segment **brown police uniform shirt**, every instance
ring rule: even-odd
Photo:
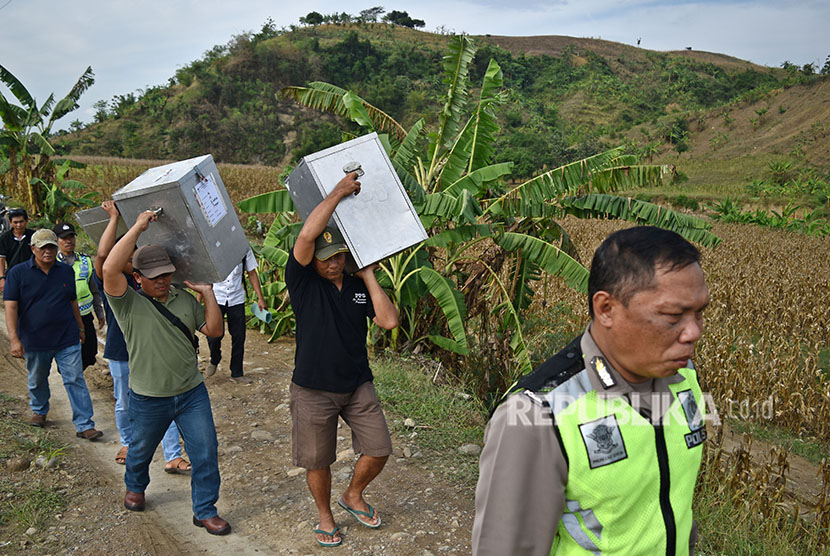
[[[550,410],[532,399],[533,393],[522,392],[511,396],[497,409],[486,428],[475,501],[476,511],[473,528],[472,543],[474,556],[548,556],[564,507],[568,468],[551,423]],[[607,388],[595,371],[589,373],[591,384],[597,392],[628,397],[632,405],[640,408],[640,413],[654,420],[659,419],[669,407],[672,397],[667,385],[684,380],[681,375],[634,384],[627,383],[609,363],[607,367],[616,384]],[[602,354],[590,335],[590,324],[581,339],[581,349],[586,362]],[[690,552],[696,536],[697,528],[693,527]]]

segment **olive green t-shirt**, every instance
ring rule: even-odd
[[[153,397],[164,397],[175,396],[190,390],[203,382],[194,348],[184,334],[155,308],[149,299],[129,287],[121,297],[106,295],[125,339],[129,356],[130,373],[129,388],[137,394]],[[192,333],[206,324],[204,307],[188,292],[172,287],[167,299],[163,304],[167,309],[181,320]]]

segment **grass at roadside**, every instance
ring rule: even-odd
[[[381,357],[373,361],[375,384],[392,432],[411,441],[413,454],[422,449],[439,461],[449,477],[468,485],[475,485],[478,469],[478,455],[459,453],[458,448],[467,444],[481,445],[487,414],[481,404],[458,388],[433,383],[433,378],[436,368],[429,369],[431,361],[412,358],[395,358]],[[406,419],[414,421],[414,428],[404,425]]]
[[[802,457],[814,464],[819,464],[824,459],[830,460],[830,443],[817,440],[804,440],[797,437],[791,432],[771,424],[762,424],[732,419],[727,422],[735,432],[742,434],[749,434],[761,441],[781,447],[791,453]]]
[[[19,416],[27,414],[26,402],[0,392],[0,468],[4,469],[0,477],[0,538],[8,538],[12,532],[22,532],[31,527],[39,529],[53,516],[67,505],[63,491],[55,484],[53,473],[30,464],[39,456],[43,456],[48,460],[53,457],[62,458],[66,447],[59,443],[49,431],[32,427],[23,421]],[[12,471],[7,465],[14,460],[29,462],[27,469]]]

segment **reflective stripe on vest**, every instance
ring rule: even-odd
[[[650,556],[666,554],[688,555],[692,523],[691,503],[705,437],[702,394],[693,369],[680,369],[685,380],[669,386],[671,402],[660,423],[656,425],[644,418],[622,397],[601,397],[591,386],[587,370],[583,370],[543,396],[551,408],[568,462],[568,478],[565,491],[565,507],[550,554],[555,555],[637,555]]]
[[[90,257],[82,254],[77,254],[77,257],[72,266],[75,274],[77,300],[81,315],[85,315],[91,313],[93,309],[93,296],[90,290],[89,281],[92,266]]]

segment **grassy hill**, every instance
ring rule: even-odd
[[[787,158],[793,170],[825,171],[830,157],[827,137],[830,85],[825,76],[808,76],[795,69],[766,68],[722,54],[695,51],[657,52],[602,40],[556,36],[532,37],[476,36],[478,50],[470,78],[478,83],[491,57],[502,66],[510,102],[500,110],[496,161],[514,160],[514,177],[519,180],[620,143],[652,160],[674,163],[689,178],[688,187],[721,185],[738,194],[747,180],[762,179],[774,157]],[[227,45],[219,45],[169,78],[169,85],[118,96],[98,112],[98,123],[55,140],[65,154],[157,159],[181,159],[210,151],[219,162],[264,164],[282,167],[304,155],[341,141],[341,130],[350,126],[326,114],[308,111],[275,96],[282,87],[322,80],[352,90],[408,127],[423,116],[432,125],[444,91],[441,62],[449,37],[385,24],[324,25],[281,32],[266,24],[260,32],[236,36]]]

